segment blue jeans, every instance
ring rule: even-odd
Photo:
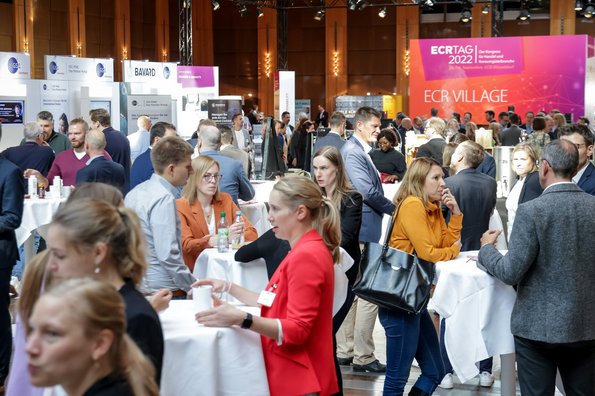
[[[379,308],[379,319],[385,331],[387,342],[387,368],[383,392],[385,396],[402,395],[408,379],[414,357],[419,364],[422,372],[414,386],[431,395],[444,376],[445,372],[440,353],[437,334],[429,314],[425,308],[417,315],[411,314],[401,311]]]
[[[446,373],[453,373],[453,368],[449,359],[445,346],[444,338],[445,334],[445,319],[442,319],[440,323],[440,351],[442,359],[445,369]],[[479,362],[479,369],[480,373],[485,372],[492,373],[493,362],[493,358],[489,357]]]

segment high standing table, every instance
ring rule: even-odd
[[[453,260],[436,263],[436,286],[431,303],[436,311],[446,321],[445,344],[452,365],[461,382],[465,382],[480,373],[475,363],[492,356],[500,355],[502,363],[501,374],[501,395],[516,395],[516,387],[514,357],[514,340],[510,328],[510,319],[516,296],[514,289],[476,267],[477,251],[462,252]]]
[[[193,300],[171,300],[168,309],[160,314],[160,318],[164,335],[165,348],[161,381],[161,395],[166,396],[196,395],[247,396],[269,396],[268,384],[260,337],[257,333],[236,327],[226,328],[205,327],[197,323],[194,317]],[[259,308],[249,307],[238,307],[255,315],[261,314]]]

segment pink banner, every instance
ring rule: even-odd
[[[177,66],[178,76],[178,83],[181,83],[183,88],[190,88],[194,87],[196,88],[215,87],[214,67],[196,66]]]

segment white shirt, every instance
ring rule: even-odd
[[[130,144],[131,156],[132,163],[138,156],[146,151],[149,147],[150,135],[149,131],[143,129],[139,129],[138,131],[127,136]]]
[[[580,169],[577,173],[572,179],[572,181],[576,184],[577,184],[584,173],[589,164],[589,162],[587,162],[584,167]]]
[[[238,145],[238,148],[243,149],[246,145],[245,139],[244,138],[244,134],[242,129],[238,130],[239,131],[234,130],[234,135]]]
[[[506,200],[506,206],[508,214],[507,231],[507,236],[509,242],[510,236],[513,226],[519,202],[521,192],[525,182],[526,182],[526,177],[519,180],[515,183]]]
[[[370,143],[365,141],[355,133],[351,136],[353,136],[353,138],[357,139],[363,147],[364,150],[368,155],[373,149],[370,144]]]

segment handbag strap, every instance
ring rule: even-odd
[[[394,225],[395,222],[399,212],[402,202],[397,206],[397,207],[394,214],[391,217],[390,223],[387,229],[385,240],[383,246],[384,249],[388,249],[389,242],[391,237]]]

